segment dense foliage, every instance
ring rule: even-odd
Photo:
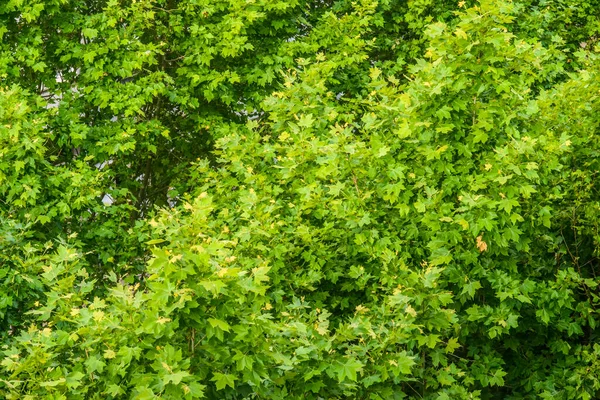
[[[6,399],[469,399],[589,399],[600,398],[600,232],[600,2],[596,0],[491,0],[455,2],[428,0],[4,0],[0,4],[0,397]]]

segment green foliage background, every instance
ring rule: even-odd
[[[0,2],[0,392],[3,399],[561,399],[591,399],[600,397],[599,177],[600,161],[600,2],[593,0],[436,1],[432,0],[7,0]]]

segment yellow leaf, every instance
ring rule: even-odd
[[[116,353],[112,350],[111,349],[107,349],[104,353],[104,358],[108,359],[112,359],[116,357]]]
[[[93,314],[93,319],[96,321],[101,321],[104,317],[104,312],[102,311],[95,311]]]
[[[362,305],[357,305],[355,311],[356,309],[356,312],[361,314],[369,311],[370,310]]]
[[[481,235],[477,237],[476,241],[476,245],[479,251],[482,252],[486,251],[488,247],[487,243],[482,239],[482,235]]]
[[[460,225],[463,229],[464,230],[468,229],[469,227],[469,222],[464,219],[461,219],[456,221],[456,223]]]
[[[461,38],[466,40],[468,37],[466,33],[466,32],[459,28],[457,28],[454,33],[457,37]]]

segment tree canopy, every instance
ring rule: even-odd
[[[457,2],[422,0],[7,0],[0,2],[0,395],[4,399],[503,399],[591,399],[600,397],[600,232],[600,2],[596,0],[489,0]]]

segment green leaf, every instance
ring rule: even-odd
[[[225,388],[227,386],[232,387],[230,388],[235,389],[235,380],[236,380],[235,376],[229,374],[215,373],[214,372],[212,380],[211,381],[215,382],[217,390],[221,390]]]
[[[298,124],[301,127],[308,128],[312,127],[313,123],[314,123],[314,119],[312,114],[305,114],[300,117]]]
[[[178,371],[164,376],[164,380],[165,384],[171,383],[175,385],[179,385],[182,380],[186,378],[191,376],[189,372],[185,371]]]
[[[152,400],[156,397],[154,393],[150,388],[144,387],[136,387],[134,392],[133,399],[138,400]]]
[[[66,383],[67,387],[72,388],[76,388],[80,386],[81,385],[81,381],[85,376],[85,374],[81,372],[73,372],[68,375],[66,379]]]
[[[447,342],[445,349],[445,353],[452,353],[457,349],[461,347],[460,343],[459,345],[458,343],[458,339],[456,338],[450,338]]]
[[[397,367],[400,372],[404,374],[410,374],[413,366],[416,365],[416,361],[415,363],[414,358],[406,354],[406,352],[401,352],[396,356],[395,361],[397,363]]]
[[[83,35],[88,38],[91,39],[96,38],[98,35],[98,30],[91,28],[84,28],[82,31]]]
[[[229,332],[231,328],[231,327],[227,322],[217,319],[213,318],[209,318],[208,321],[213,328],[218,328],[224,331]]]
[[[59,378],[61,379],[51,381],[41,382],[40,385],[42,387],[54,387],[62,385],[63,385],[68,381],[64,378]]]
[[[338,382],[342,382],[346,379],[353,381],[357,381],[357,373],[363,371],[364,364],[354,358],[348,358],[343,363],[339,361],[333,364],[330,368],[337,377]]]

